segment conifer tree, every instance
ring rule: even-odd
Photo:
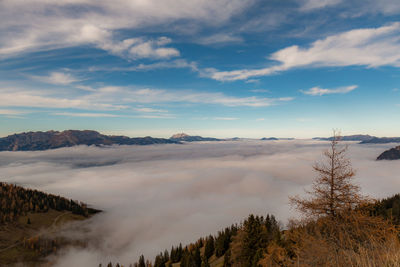
[[[196,248],[194,252],[193,259],[196,267],[201,267],[202,260],[201,258],[200,249],[197,245]]]
[[[204,254],[207,259],[209,259],[214,253],[214,240],[213,236],[210,235],[207,239],[206,241],[205,250]]]
[[[342,211],[352,209],[364,199],[359,193],[360,188],[352,182],[356,172],[352,168],[350,160],[346,157],[347,147],[339,147],[340,135],[335,131],[329,149],[324,152],[324,161],[320,163],[315,163],[313,169],[318,174],[312,186],[312,191],[306,191],[308,198],[301,198],[297,196],[290,198],[291,204],[303,214],[317,217],[326,216],[334,218]]]
[[[141,255],[139,259],[139,262],[138,267],[146,267],[145,259],[143,255]]]

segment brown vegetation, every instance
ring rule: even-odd
[[[312,187],[312,191],[307,191],[309,198],[291,197],[290,200],[291,204],[302,213],[307,216],[319,217],[324,216],[336,217],[341,212],[352,209],[361,204],[365,198],[360,195],[360,188],[352,182],[355,172],[352,168],[350,160],[346,156],[347,147],[340,148],[338,145],[340,137],[335,131],[329,149],[324,152],[324,161],[319,163],[314,164],[313,168],[317,175]]]
[[[23,263],[23,265],[41,263],[44,257],[59,250],[61,248],[69,245],[80,246],[84,246],[85,242],[78,240],[73,240],[57,235],[60,226],[64,226],[67,222],[82,220],[99,211],[87,207],[85,204],[58,196],[44,193],[36,190],[26,189],[12,184],[0,183],[0,266],[7,265],[14,263]]]

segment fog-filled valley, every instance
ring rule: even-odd
[[[323,141],[298,140],[292,141],[249,141],[204,142],[176,145],[91,147],[83,146],[36,152],[0,152],[0,167],[3,181],[17,184],[82,201],[104,211],[86,222],[85,232],[77,233],[90,239],[90,246],[84,250],[69,250],[62,252],[56,261],[58,266],[72,266],[95,265],[113,260],[125,263],[136,261],[141,254],[151,258],[158,252],[180,243],[185,244],[207,234],[214,233],[224,227],[241,221],[250,213],[262,215],[273,214],[285,225],[288,219],[298,215],[288,204],[288,196],[302,194],[304,189],[311,184],[315,176],[312,170],[312,164],[319,160],[328,143]],[[363,193],[376,198],[386,197],[398,193],[400,165],[395,161],[375,161],[376,157],[383,151],[393,146],[393,144],[373,145],[362,145],[348,141],[350,158],[357,173],[355,181],[361,186]]]

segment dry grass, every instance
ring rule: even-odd
[[[289,230],[285,232],[285,245],[281,246],[274,244],[269,246],[267,255],[260,263],[264,266],[289,266],[308,267],[315,266],[340,267],[344,266],[359,267],[383,267],[400,266],[400,244],[398,236],[398,230],[395,226],[379,217],[372,217],[360,213],[352,212],[334,220],[325,217],[315,221],[309,221],[293,224]]]
[[[42,213],[30,213],[25,216],[20,216],[16,221],[1,226],[0,231],[0,266],[9,266],[10,264],[23,261],[25,266],[35,266],[35,264],[43,264],[40,260],[40,254],[33,250],[29,249],[23,247],[23,240],[35,236],[57,230],[57,228],[69,222],[86,219],[85,217],[78,215],[71,214],[70,212],[62,212],[50,209],[48,212]],[[31,223],[27,224],[28,217]],[[9,247],[9,249],[4,249]]]

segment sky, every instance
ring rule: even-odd
[[[333,128],[341,130],[343,134],[369,134],[379,136],[398,136],[400,127],[397,122],[400,114],[400,0],[211,0],[95,0],[1,0],[0,5],[0,136],[26,131],[78,129],[92,129],[108,134],[166,137],[178,132],[215,137],[245,137],[258,138],[271,136],[306,138],[330,135]]]
[[[197,142],[178,145],[174,144],[161,145],[96,147],[80,146],[42,151],[0,152],[0,169],[3,181],[85,202],[103,211],[72,231],[57,231],[58,234],[90,240],[87,249],[61,250],[55,259],[57,267],[72,266],[97,266],[101,262],[105,265],[110,261],[123,263],[126,267],[142,254],[151,259],[160,252],[182,243],[184,245],[244,220],[251,213],[260,215],[273,214],[285,226],[289,218],[302,218],[289,204],[289,196],[304,195],[305,189],[309,189],[316,175],[312,168],[314,162],[323,162],[322,152],[329,147],[329,142],[308,140],[274,141],[246,140],[247,141]],[[400,165],[395,161],[375,161],[377,156],[394,144],[357,144],[353,142],[346,142],[349,146],[348,155],[356,172],[353,183],[360,185],[362,194],[374,198],[385,198],[398,193]]]

